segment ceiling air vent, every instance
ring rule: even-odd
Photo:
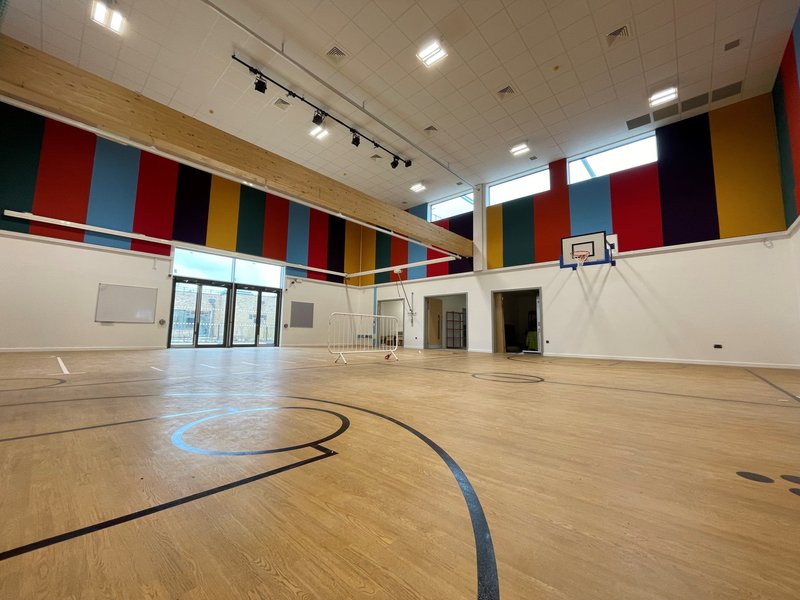
[[[512,86],[508,85],[497,92],[497,96],[500,101],[503,101],[514,96],[516,93]]]
[[[679,113],[679,109],[678,104],[674,104],[655,111],[652,113],[653,121],[658,121],[670,117],[677,115]]]
[[[651,121],[650,114],[646,114],[639,117],[634,118],[626,122],[628,130],[630,130],[649,124]]]
[[[435,134],[439,131],[434,125],[430,125],[423,130],[426,135],[431,136]]]
[[[686,100],[681,103],[681,111],[687,111],[692,110],[698,108],[707,104],[709,100],[709,96],[708,93],[705,93]]]
[[[607,47],[612,47],[613,45],[626,40],[630,38],[632,34],[631,32],[631,28],[626,24],[614,30],[606,35],[606,39]]]
[[[335,44],[325,54],[326,58],[333,64],[338,67],[348,58],[348,53]]]
[[[369,157],[374,161],[377,161],[381,159],[382,158],[380,155],[376,154],[373,155]]]
[[[712,101],[718,101],[736,95],[740,93],[742,88],[742,81],[718,88],[712,91]]]
[[[737,39],[732,41],[725,44],[724,47],[724,51],[728,51],[737,48],[740,44],[740,39]]]
[[[287,110],[291,105],[292,104],[282,98],[278,97],[279,98],[276,98],[272,104],[277,108],[283,111]]]

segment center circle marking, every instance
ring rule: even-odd
[[[544,379],[540,377],[532,375],[516,373],[475,373],[471,376],[477,379],[495,382],[508,383],[538,383],[544,381]]]
[[[185,451],[205,455],[242,456],[272,454],[320,445],[340,435],[350,427],[350,421],[345,415],[329,410],[311,407],[289,406],[277,406],[275,407],[264,407],[238,410],[230,409],[226,412],[205,417],[184,425],[174,432],[172,436],[172,443],[177,447]],[[332,415],[339,419],[340,425],[338,429],[330,434],[317,440],[285,447],[248,451],[225,451],[194,446],[184,441],[183,436],[196,425],[216,419],[234,416],[249,413],[274,410],[304,410],[325,413]]]

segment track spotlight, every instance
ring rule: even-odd
[[[319,110],[316,110],[313,118],[312,119],[313,124],[320,127],[325,119],[326,115],[323,111]]]
[[[392,168],[392,169],[396,169],[399,164],[399,158],[396,156],[394,156],[392,162],[390,163]]]
[[[354,130],[351,130],[352,134],[352,144],[357,148],[360,144],[360,137],[358,133]]]
[[[413,162],[409,159],[404,161],[404,166],[407,168],[411,167],[412,163]]]
[[[263,94],[266,92],[267,86],[267,82],[261,78],[257,78],[254,83],[254,87],[255,91],[256,91]]]

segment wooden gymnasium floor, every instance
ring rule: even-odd
[[[0,354],[0,598],[217,599],[614,599],[797,599],[800,593],[800,371],[455,353],[444,351],[401,351],[398,364],[365,354],[339,366],[321,349],[239,349],[62,353],[65,375],[53,354]]]

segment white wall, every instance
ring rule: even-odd
[[[155,258],[128,252],[98,249],[51,241],[40,241],[11,234],[1,234],[0,241],[0,350],[50,349],[55,350],[117,348],[162,348],[166,346],[168,327],[158,325],[159,318],[169,321],[171,281],[168,277],[170,263],[168,257]],[[104,283],[158,288],[156,324],[109,323],[101,324],[94,321],[99,282]]]
[[[302,279],[287,277],[284,285],[283,304],[283,313],[280,346],[326,346],[328,321],[330,314],[334,312],[373,313],[373,290],[335,284],[308,279]],[[291,319],[291,301],[314,303],[313,328],[290,327]]]
[[[392,316],[398,319],[398,332],[404,332],[404,309],[405,301],[402,299],[397,299],[393,300],[388,300],[378,304],[378,314],[385,316]]]
[[[671,249],[623,254],[613,268],[607,265],[588,267],[576,272],[553,265],[494,271],[405,283],[409,296],[414,292],[417,315],[412,328],[406,320],[406,347],[423,347],[423,297],[459,293],[468,294],[468,339],[470,351],[492,351],[492,291],[542,287],[544,354],[782,366],[800,366],[800,298],[797,285],[800,250],[800,236],[795,232],[793,238],[771,236],[769,247],[760,239],[727,245],[707,244],[677,250]],[[378,299],[396,296],[394,286],[379,287]],[[712,348],[716,342],[724,345],[721,350]]]

